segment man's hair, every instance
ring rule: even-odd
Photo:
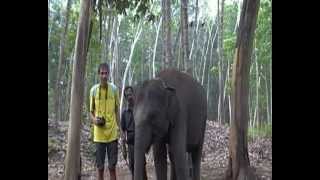
[[[127,97],[127,92],[130,88],[133,93],[134,91],[132,86],[126,86],[124,90],[124,95],[126,99]]]
[[[109,65],[108,63],[101,63],[98,68],[98,73],[100,73],[100,71],[102,68],[106,68],[108,72],[110,72]]]

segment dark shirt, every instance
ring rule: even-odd
[[[124,110],[121,115],[121,129],[127,133],[127,143],[130,144],[134,144],[134,121],[133,112],[132,110],[127,108],[127,109]]]

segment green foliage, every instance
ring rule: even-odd
[[[259,126],[255,127],[249,127],[248,130],[248,137],[249,139],[253,139],[257,137],[266,138],[272,138],[272,124],[268,123],[264,123]]]

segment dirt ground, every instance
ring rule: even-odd
[[[228,154],[228,138],[229,128],[212,121],[208,121],[206,129],[204,146],[202,155],[201,170],[201,180],[221,180],[226,170]],[[52,120],[48,119],[48,180],[58,180],[62,179],[64,166],[64,161],[66,149],[66,137],[68,124],[65,122],[60,122],[56,123]],[[272,138],[256,138],[248,142],[248,150],[250,163],[254,168],[256,173],[261,180],[268,180],[272,179]],[[90,136],[89,125],[84,124],[81,131],[81,158],[82,166],[81,170],[82,180],[91,180],[96,179],[94,165],[94,146],[88,137]],[[120,147],[119,149],[117,171],[117,180],[131,180],[131,175],[124,159]],[[153,165],[152,151],[146,156],[147,164],[147,172],[149,180],[156,180]],[[109,176],[107,172],[105,176]]]

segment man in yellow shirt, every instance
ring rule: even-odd
[[[109,74],[109,66],[106,62],[99,65],[98,72],[100,79],[100,83],[93,86],[90,91],[90,114],[92,121],[94,125],[93,130],[93,140],[96,145],[96,160],[97,172],[98,180],[104,180],[104,166],[106,151],[107,149],[108,167],[111,180],[116,180],[116,167],[118,156],[118,145],[119,131],[122,137],[122,133],[123,134],[120,128],[119,113],[119,95],[118,88],[113,84],[108,82]]]

